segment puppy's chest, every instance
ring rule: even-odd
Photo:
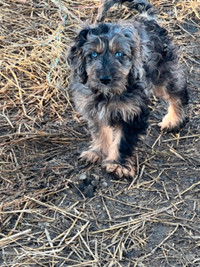
[[[132,116],[132,119],[137,112],[133,102],[130,101],[126,103],[125,102],[115,101],[111,101],[113,100],[109,101],[101,101],[95,104],[95,111],[97,120],[98,120],[106,124],[117,124],[121,121],[128,121]]]

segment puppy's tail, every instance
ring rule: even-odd
[[[152,7],[153,7],[148,1],[144,0],[101,0],[100,2],[100,6],[98,12],[98,14],[96,20],[98,22],[103,22],[107,16],[107,11],[115,4],[123,4],[128,7],[128,8],[137,10],[138,11],[142,14],[142,13],[146,13],[148,16],[153,17],[154,15],[154,11]]]

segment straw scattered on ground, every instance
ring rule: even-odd
[[[180,59],[185,66],[190,90],[190,102],[188,108],[189,121],[183,130],[176,135],[168,134],[160,134],[157,124],[161,119],[166,108],[163,102],[152,98],[150,124],[146,138],[139,144],[137,152],[137,176],[132,180],[119,180],[108,174],[99,166],[86,166],[78,160],[79,153],[87,146],[90,139],[86,124],[75,111],[68,89],[70,69],[66,61],[67,52],[76,30],[82,22],[94,22],[99,2],[95,0],[5,0],[0,0],[0,177],[0,266],[102,266],[106,267],[131,266],[174,266],[200,266],[200,89],[200,2],[177,0],[172,1],[160,0],[150,1],[157,7],[160,23],[168,29],[170,35],[179,48]],[[109,20],[126,19],[133,17],[134,12],[124,7],[113,7],[109,15]]]

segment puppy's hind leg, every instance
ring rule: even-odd
[[[167,101],[169,105],[168,109],[168,113],[164,116],[163,120],[158,125],[160,126],[161,130],[165,130],[169,132],[177,132],[184,124],[186,120],[185,107],[187,104],[189,99],[186,84],[178,83],[177,81],[175,82],[170,82],[167,86],[163,87],[157,87],[155,91],[156,95],[161,97],[166,101]]]

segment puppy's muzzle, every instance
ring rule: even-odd
[[[106,75],[104,76],[100,76],[100,82],[105,85],[109,85],[110,84],[112,79],[111,78],[110,76]]]

